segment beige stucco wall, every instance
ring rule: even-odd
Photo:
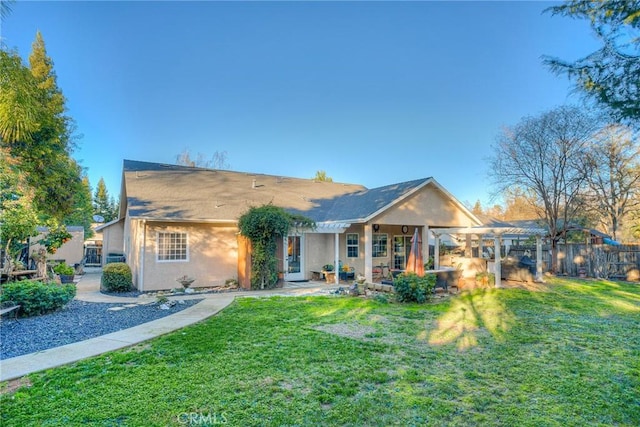
[[[109,253],[124,253],[124,220],[121,220],[106,227],[101,230],[103,246],[102,253],[102,260],[103,266],[106,261],[106,258]]]
[[[131,263],[142,265],[143,280],[141,286],[144,291],[176,288],[180,285],[175,281],[178,277],[186,275],[196,279],[191,287],[206,287],[223,285],[227,279],[237,279],[238,258],[237,227],[225,225],[203,224],[180,224],[147,222],[144,228],[144,233],[140,230],[139,234],[145,236],[145,252],[137,261]],[[157,261],[157,232],[176,232],[187,233],[188,239],[188,261]],[[132,235],[137,231],[132,226]]]
[[[52,254],[47,253],[47,260],[62,260],[72,266],[81,263],[84,256],[84,230],[68,230],[72,237],[70,240],[63,244],[57,249],[56,253]],[[39,244],[34,244],[29,247],[29,253],[38,252],[43,246]],[[44,238],[47,232],[43,232],[37,236],[30,239],[31,241],[35,242]]]
[[[305,252],[306,256],[305,263],[305,277],[308,279],[312,278],[311,271],[320,271],[323,266],[327,264],[333,264],[334,256],[334,234],[321,234],[306,234],[305,239]]]
[[[356,273],[364,274],[365,270],[365,231],[364,224],[356,224],[349,227],[347,231],[340,236],[340,259],[344,264],[354,268]],[[391,225],[379,224],[379,230],[375,232],[372,229],[372,234],[387,234],[387,252],[385,257],[372,257],[372,267],[383,265],[391,267],[393,258],[393,242],[394,236],[412,236],[416,226],[409,225],[407,233],[402,233],[402,225]],[[357,258],[353,258],[347,257],[346,235],[350,233],[357,233],[359,237],[359,249]],[[413,218],[409,224],[416,224],[419,219]]]
[[[371,223],[404,225],[424,225],[442,227],[467,226],[479,225],[473,219],[464,212],[454,201],[447,197],[439,190],[433,186],[426,186],[415,194],[406,199],[402,203],[387,210],[371,221]],[[410,232],[414,232],[411,228]]]
[[[134,286],[139,289],[142,278],[143,271],[141,269],[141,250],[144,244],[145,244],[143,232],[145,227],[145,221],[126,218],[124,229],[125,229],[124,248],[127,263],[131,268]]]

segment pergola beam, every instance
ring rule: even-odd
[[[480,243],[479,251],[482,253],[482,241],[483,237],[494,238],[495,252],[495,288],[501,288],[501,249],[503,235],[515,235],[536,236],[536,275],[535,280],[539,282],[543,282],[542,263],[542,238],[548,234],[543,228],[524,227],[463,227],[431,228],[430,231],[434,234],[435,240],[435,268],[439,268],[439,248],[440,236],[444,234],[458,234],[466,236],[467,246],[465,253],[468,252],[469,238],[473,235],[478,235]]]
[[[511,227],[451,227],[447,228],[431,228],[430,230],[435,234],[442,234],[483,235],[490,237],[500,236],[513,234],[514,235],[525,235],[544,236],[548,234],[545,229],[537,228]]]

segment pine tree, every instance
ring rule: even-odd
[[[29,59],[30,67],[25,66],[17,53],[0,49],[0,182],[0,220],[3,224],[2,231],[2,244],[11,254],[10,241],[18,242],[34,234],[36,225],[45,225],[61,234],[67,233],[61,223],[67,216],[71,216],[77,203],[76,196],[82,192],[81,168],[70,156],[71,151],[72,119],[65,115],[65,99],[57,85],[52,60],[47,55],[42,35],[38,33]]]
[[[65,99],[58,86],[52,60],[47,54],[42,34],[38,31],[29,58],[30,70],[38,89],[37,100],[44,113],[39,118],[38,129],[32,133],[30,140],[19,153],[22,157],[21,162],[27,173],[27,181],[35,190],[34,203],[39,209],[55,218],[61,219],[72,212],[74,193],[82,186],[80,169],[75,161],[70,157],[71,147],[72,121],[65,113]]]
[[[114,218],[111,218],[112,214],[112,209],[111,202],[106,185],[103,178],[101,177],[97,185],[93,198],[94,214],[102,217],[106,223]]]
[[[85,239],[94,236],[91,227],[93,212],[92,198],[90,185],[88,177],[85,175],[82,180],[80,187],[74,196],[74,208],[73,213],[65,217],[64,224],[67,225],[82,226],[84,230]]]

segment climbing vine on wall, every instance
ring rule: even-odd
[[[278,278],[278,259],[276,255],[277,245],[277,239],[285,237],[292,227],[309,228],[315,227],[315,223],[310,219],[303,216],[290,214],[280,207],[270,204],[257,207],[252,207],[239,218],[239,225],[240,233],[251,241],[252,246],[251,261],[251,285],[253,289],[275,288]]]

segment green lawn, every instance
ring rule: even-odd
[[[4,384],[0,402],[3,426],[54,425],[148,426],[225,424],[236,426],[261,425],[484,425],[529,426],[640,425],[640,284],[557,280],[537,290],[508,289],[475,291],[427,305],[384,304],[352,297],[241,299],[212,319],[139,346],[28,377],[20,388]]]

